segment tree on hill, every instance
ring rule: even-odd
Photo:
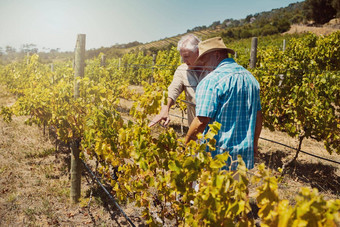
[[[336,0],[333,0],[332,5],[332,7],[336,10],[337,14],[336,12],[336,17],[340,17],[340,1]]]
[[[6,46],[5,49],[6,47],[6,52],[7,54],[11,54],[16,53],[16,49],[15,48],[10,46]]]
[[[38,49],[36,44],[23,44],[21,47],[21,53],[38,53]]]
[[[209,27],[209,28],[214,29],[216,29],[217,26],[221,24],[220,21],[216,21],[212,23]]]
[[[279,33],[285,32],[289,30],[290,28],[290,24],[287,19],[275,19],[273,23],[273,26],[276,27]]]
[[[323,24],[334,18],[338,13],[339,16],[340,10],[340,5],[339,0],[306,0],[304,6],[305,13],[306,19],[310,20],[314,20],[316,24]]]

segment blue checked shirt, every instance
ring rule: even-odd
[[[222,124],[219,133],[215,136],[216,142],[216,150],[211,152],[212,156],[228,151],[233,161],[237,159],[237,154],[241,155],[248,169],[254,168],[254,139],[257,111],[261,110],[260,95],[259,96],[260,87],[258,82],[250,72],[238,64],[231,58],[226,58],[217,67],[217,68],[205,77],[199,84],[196,91],[196,115],[211,118],[210,123],[216,121]],[[231,166],[232,171],[236,169],[237,162]],[[231,162],[229,160],[225,166],[229,168]],[[208,127],[204,130],[204,134],[208,131]]]

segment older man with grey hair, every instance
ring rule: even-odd
[[[177,49],[179,50],[182,59],[184,63],[179,66],[175,72],[172,82],[168,88],[168,92],[167,105],[163,105],[161,110],[159,114],[155,116],[153,120],[149,124],[150,127],[158,123],[164,124],[164,126],[168,125],[170,121],[169,112],[172,105],[174,105],[176,100],[180,94],[184,91],[187,103],[188,125],[190,125],[195,116],[195,96],[196,88],[199,82],[205,77],[206,73],[201,71],[197,71],[193,70],[193,65],[196,60],[198,56],[198,44],[201,40],[192,34],[187,34],[179,40]]]

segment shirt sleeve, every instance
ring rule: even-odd
[[[184,89],[183,79],[183,75],[187,72],[187,67],[184,67],[187,65],[180,65],[176,70],[174,74],[173,80],[168,88],[168,97],[174,100],[175,101]]]
[[[217,111],[218,103],[218,92],[214,82],[206,78],[205,79],[201,81],[196,90],[196,115],[199,116],[205,117],[214,118]]]

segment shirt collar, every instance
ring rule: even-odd
[[[227,58],[223,60],[222,60],[217,67],[219,67],[223,65],[228,64],[235,63],[235,60],[232,58]]]

